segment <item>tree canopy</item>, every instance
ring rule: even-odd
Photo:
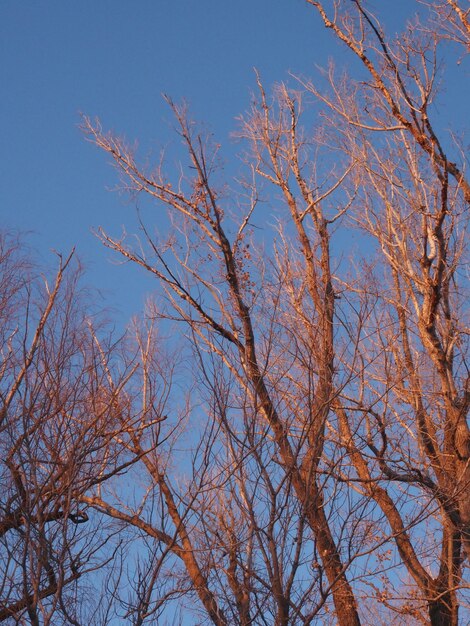
[[[313,14],[350,53],[350,71],[332,65],[324,70],[321,85],[299,76],[268,91],[258,74],[251,104],[234,129],[243,155],[239,172],[227,179],[219,145],[192,120],[187,107],[168,100],[187,159],[174,169],[162,158],[149,165],[124,140],[104,130],[99,120],[82,119],[85,136],[112,158],[126,190],[152,202],[152,212],[142,211],[137,238],[100,231],[102,243],[155,279],[155,293],[141,317],[118,339],[79,299],[70,259],[61,259],[53,286],[22,270],[26,262],[8,238],[1,259],[3,481],[0,522],[4,568],[0,620],[20,624],[88,623],[257,625],[324,624],[424,624],[457,626],[470,618],[468,578],[465,573],[470,555],[470,455],[466,228],[470,191],[462,138],[448,135],[444,116],[433,104],[446,79],[441,59],[460,59],[470,50],[468,11],[457,0],[420,1],[421,12],[400,35],[389,34],[366,1],[307,2]],[[91,603],[85,600],[90,584],[100,590]]]

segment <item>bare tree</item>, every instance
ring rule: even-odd
[[[86,303],[86,292],[79,287],[80,270],[73,268],[72,254],[66,258],[59,257],[59,266],[51,281],[45,278],[20,239],[3,233],[0,240],[0,302],[1,364],[0,368],[2,489],[0,500],[1,579],[0,584],[0,621],[19,624],[80,624],[87,607],[82,605],[81,589],[87,578],[86,574],[97,570],[110,556],[102,551],[102,545],[112,542],[112,536],[99,530],[95,514],[77,500],[77,496],[117,469],[118,447],[112,437],[123,429],[122,412],[115,409],[133,366],[116,368],[118,346],[100,326],[99,313]]]
[[[461,162],[457,164],[448,157],[430,109],[435,96],[441,27],[452,28],[468,47],[468,22],[457,2],[426,3],[440,19],[435,30],[416,21],[413,32],[394,41],[387,40],[377,20],[361,2],[354,2],[355,13],[329,17],[323,3],[310,2],[319,12],[326,26],[356,54],[369,74],[371,81],[344,89],[332,80],[332,96],[321,96],[312,85],[306,87],[322,98],[339,128],[346,121],[345,149],[356,161],[358,174],[364,182],[360,191],[361,211],[354,214],[358,225],[376,241],[381,258],[380,272],[373,271],[375,286],[371,289],[365,284],[361,287],[363,304],[374,298],[376,336],[362,343],[360,365],[351,370],[364,381],[357,396],[343,400],[337,414],[357,475],[381,508],[390,524],[403,564],[427,600],[431,623],[457,624],[458,590],[464,556],[470,557],[468,542],[469,534],[470,434],[467,423],[469,382],[465,351],[466,335],[464,301],[467,284],[460,276],[465,259],[464,238],[470,193],[458,144],[449,148]],[[439,519],[440,553],[434,554],[435,574],[429,571],[430,562],[417,554],[403,514],[399,514],[392,492],[404,482],[419,489],[424,506]],[[366,428],[361,438],[371,452],[363,454],[354,433],[357,422],[353,414],[369,416],[361,421]],[[379,471],[373,484],[372,479],[370,453]],[[387,478],[388,488],[377,487],[380,476]],[[394,450],[393,438],[408,442]]]
[[[136,594],[121,603],[139,625],[161,614],[170,603],[198,608],[212,624],[308,624],[317,620],[349,626],[362,623],[429,623],[455,626],[469,615],[464,566],[469,554],[470,435],[467,420],[469,403],[466,312],[465,235],[470,189],[459,144],[443,136],[431,107],[437,92],[440,52],[468,42],[468,15],[457,1],[422,2],[424,16],[399,37],[390,38],[363,1],[309,2],[322,21],[363,66],[358,82],[331,67],[326,73],[330,88],[300,78],[292,90],[281,84],[270,98],[259,79],[251,110],[241,118],[238,134],[245,147],[246,175],[235,190],[222,179],[218,147],[198,132],[185,109],[170,102],[189,162],[173,179],[160,167],[145,170],[125,143],[85,119],[87,136],[113,158],[127,189],[150,196],[170,217],[158,233],[142,219],[139,246],[101,231],[103,243],[154,275],[161,289],[145,332],[136,331],[143,406],[140,420],[121,432],[120,444],[139,481],[133,493],[119,489],[119,476],[80,496],[80,501],[123,525],[138,553]],[[166,364],[154,347],[155,323],[167,329],[169,321],[182,329],[183,356],[191,363],[192,378],[185,403],[175,403]],[[172,382],[181,395],[186,379],[178,373]]]

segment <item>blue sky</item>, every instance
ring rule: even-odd
[[[325,66],[331,56],[340,64],[350,58],[321,25],[315,12],[302,0],[134,0],[43,0],[4,1],[0,3],[0,82],[3,91],[0,100],[0,210],[5,227],[33,232],[29,239],[47,261],[51,248],[66,252],[74,245],[88,270],[87,282],[106,291],[107,301],[126,315],[140,310],[143,293],[152,286],[130,268],[116,268],[110,261],[110,255],[90,232],[101,224],[117,234],[122,224],[132,222],[133,205],[127,199],[106,190],[116,182],[105,156],[84,140],[78,128],[80,112],[99,117],[106,128],[110,128],[132,140],[138,139],[144,150],[156,151],[172,139],[170,113],[160,94],[166,93],[176,100],[186,97],[194,117],[205,122],[223,144],[228,142],[237,115],[248,107],[256,66],[268,88],[276,81],[289,79],[288,71],[305,75],[315,74],[315,65]],[[397,29],[410,0],[393,0],[384,17]],[[457,106],[455,117],[464,117],[465,101],[461,82],[454,81],[455,97],[448,98]],[[235,150],[229,143],[228,152]]]

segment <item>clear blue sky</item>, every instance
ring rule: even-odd
[[[288,71],[305,75],[315,74],[315,65],[326,65],[330,56],[347,64],[348,56],[321,25],[315,12],[302,0],[71,0],[3,0],[0,4],[0,152],[0,210],[4,226],[34,232],[31,241],[46,258],[51,247],[66,253],[74,244],[89,270],[87,282],[108,290],[110,303],[124,307],[124,314],[140,310],[143,291],[151,286],[129,268],[117,268],[109,262],[109,256],[90,231],[101,224],[117,233],[122,224],[131,222],[132,204],[105,189],[116,182],[105,156],[84,141],[78,129],[79,112],[100,117],[105,128],[111,128],[132,140],[138,138],[145,151],[163,145],[171,139],[171,116],[160,95],[164,92],[178,100],[185,96],[195,117],[207,123],[222,143],[228,141],[237,115],[247,108],[254,83],[253,66],[259,69],[268,88],[275,81],[288,79]],[[386,18],[397,26],[409,0],[386,2]],[[468,98],[462,92],[462,82],[454,82],[456,116],[463,118]]]

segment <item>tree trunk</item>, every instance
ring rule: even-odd
[[[438,600],[432,601],[429,602],[429,614],[431,626],[458,626],[458,604],[456,598],[455,592],[450,591],[440,596]]]
[[[314,485],[311,490],[313,494],[312,502],[307,513],[307,518],[316,538],[318,551],[322,559],[323,565],[332,591],[332,595],[339,626],[361,626],[357,608],[357,604],[354,593],[346,576],[344,567],[328,523],[323,506],[324,502],[321,491]]]

